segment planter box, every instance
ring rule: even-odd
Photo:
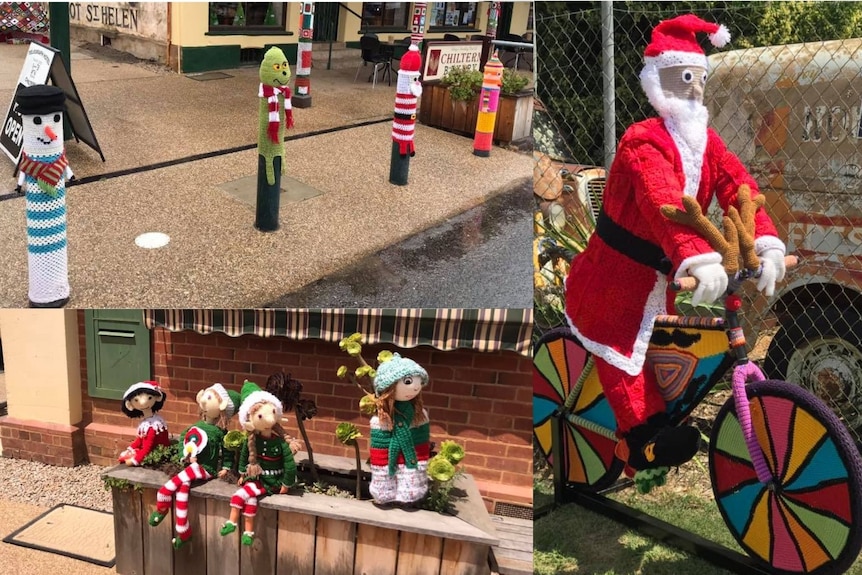
[[[136,489],[112,489],[117,572],[121,575],[248,575],[255,574],[321,575],[489,575],[488,551],[500,542],[470,476],[463,476],[459,487],[468,495],[457,504],[456,515],[444,515],[422,510],[380,509],[370,501],[340,498],[311,493],[272,495],[261,499],[255,525],[255,543],[251,546],[240,545],[241,528],[226,538],[219,535],[219,529],[230,513],[229,499],[237,487],[216,478],[191,489],[189,505],[189,522],[194,534],[191,541],[177,551],[172,548],[173,512],[169,513],[158,527],[150,527],[146,521],[156,502],[156,492],[168,478],[164,473],[149,469],[117,466],[106,472],[105,476],[130,481]]]
[[[468,102],[453,101],[450,97],[449,90],[438,83],[424,85],[418,120],[426,126],[439,128],[461,134],[472,136],[475,132],[478,109],[478,99]],[[494,140],[501,144],[520,141],[530,137],[532,128],[533,90],[529,89],[512,96],[501,96],[495,124]]]

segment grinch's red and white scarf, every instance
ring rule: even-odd
[[[259,93],[259,97],[267,99],[269,116],[268,117],[268,134],[272,143],[278,143],[279,113],[279,106],[278,93],[284,94],[285,108],[285,128],[293,128],[292,104],[291,99],[292,95],[291,90],[288,86],[280,87],[271,86],[261,83]]]
[[[55,198],[58,193],[56,189],[68,166],[68,162],[64,151],[57,159],[51,162],[41,161],[33,159],[24,152],[22,152],[19,168],[22,172],[36,179],[37,185],[41,191]]]

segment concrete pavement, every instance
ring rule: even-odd
[[[72,75],[107,161],[83,144],[67,142],[67,156],[78,178],[90,183],[70,186],[68,195],[71,307],[251,307],[264,305],[338,271],[368,255],[440,223],[516,186],[532,173],[531,155],[494,147],[491,158],[473,157],[471,139],[417,125],[416,154],[410,165],[410,184],[402,187],[389,184],[390,122],[395,87],[353,81],[355,70],[313,70],[312,79],[313,107],[294,110],[296,125],[286,146],[287,175],[319,193],[310,198],[281,204],[281,230],[264,234],[253,229],[254,208],[224,190],[234,181],[256,175],[256,150],[250,149],[150,170],[150,165],[255,144],[257,131],[257,67],[226,70],[230,78],[201,82],[151,66],[112,61],[73,46]],[[23,197],[0,201],[0,265],[0,306],[17,307],[27,305],[26,239]],[[5,109],[11,99],[26,47],[0,44],[0,105]],[[172,240],[165,248],[147,250],[136,247],[134,237],[151,230],[166,233]],[[0,196],[14,188],[12,162],[0,157]],[[303,137],[309,133],[364,123],[369,125]],[[373,305],[399,307],[397,294]],[[112,178],[121,169],[137,172]]]

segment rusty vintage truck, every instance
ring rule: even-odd
[[[705,91],[712,125],[753,174],[767,198],[767,206],[789,251],[802,257],[802,265],[790,272],[774,298],[755,297],[752,317],[764,327],[777,327],[763,365],[769,376],[801,384],[828,401],[855,433],[857,441],[862,437],[862,147],[862,39],[764,47],[726,52],[710,56],[711,73]]]

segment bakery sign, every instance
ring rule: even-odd
[[[445,74],[453,68],[460,67],[476,70],[480,69],[482,49],[482,41],[442,42],[429,41],[427,47],[424,61],[423,82],[441,80]]]

